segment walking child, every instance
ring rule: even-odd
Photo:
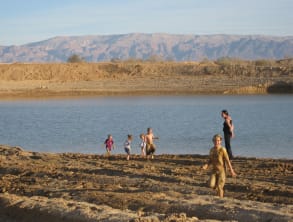
[[[140,134],[141,144],[140,142],[141,154],[142,157],[146,156],[146,142],[145,135],[144,134]]]
[[[111,155],[111,150],[114,149],[115,145],[114,146],[114,141],[112,135],[109,134],[107,138],[104,143],[105,145],[106,151],[106,155],[109,156]]]
[[[205,170],[210,166],[212,166],[212,172],[210,176],[210,181],[209,183],[210,187],[216,190],[219,197],[223,197],[224,195],[224,187],[225,183],[226,175],[225,165],[227,165],[233,177],[237,175],[236,174],[233,169],[227,153],[226,149],[221,145],[222,139],[221,135],[217,134],[213,137],[213,142],[214,146],[210,149],[209,157],[209,161],[201,168]]]
[[[150,155],[152,159],[154,159],[154,155],[156,148],[156,147],[153,141],[155,139],[159,139],[159,138],[154,136],[152,128],[148,128],[147,131],[147,133],[145,137],[146,143],[146,151],[147,159]]]
[[[129,160],[130,158],[131,149],[132,135],[128,135],[127,138],[127,139],[124,144],[124,149],[127,155],[126,159]]]

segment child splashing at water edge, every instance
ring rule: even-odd
[[[214,145],[210,150],[209,157],[209,161],[201,168],[205,170],[211,165],[212,167],[212,172],[210,176],[210,180],[209,183],[210,187],[216,190],[219,197],[223,197],[224,195],[224,187],[225,183],[226,175],[225,165],[227,165],[233,177],[237,176],[232,167],[229,157],[225,148],[221,146],[222,139],[221,135],[217,134],[213,137],[213,141]]]

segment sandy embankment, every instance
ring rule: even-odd
[[[148,161],[138,156],[133,156],[130,161],[126,161],[123,155],[113,156],[109,159],[99,155],[91,155],[66,153],[60,154],[28,152],[16,147],[0,146],[0,185],[2,192],[0,196],[0,221],[10,222],[15,221],[131,221],[247,221],[293,221],[293,215],[293,164],[292,160],[283,160],[244,158],[237,158],[232,162],[238,175],[236,179],[228,177],[226,187],[226,197],[222,199],[215,197],[213,192],[207,187],[208,171],[203,171],[199,168],[206,160],[207,156],[191,155],[158,155],[154,160]]]
[[[122,63],[89,63],[67,64],[0,64],[0,98],[16,98],[39,97],[66,96],[85,96],[108,95],[140,95],[153,94],[157,95],[166,94],[262,94],[273,92],[278,92],[293,93],[293,69],[289,67],[260,68],[248,66],[223,66],[212,63],[204,64],[192,62],[188,63],[165,62],[161,63],[133,62],[135,63],[120,62]]]

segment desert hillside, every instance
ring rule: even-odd
[[[94,62],[109,61],[113,59],[125,60],[131,58],[138,58],[142,60],[147,60],[155,55],[163,60],[182,61],[201,61],[204,59],[215,60],[224,57],[229,57],[253,60],[256,59],[280,59],[293,56],[293,36],[282,37],[254,35],[187,35],[153,34],[131,33],[133,34],[90,36],[62,36],[18,46],[0,46],[0,62],[66,62],[68,57],[75,53],[89,62]]]
[[[39,96],[94,95],[129,94],[129,95],[148,94],[221,94],[226,93],[230,94],[273,93],[293,93],[293,73],[292,58],[287,60],[271,61],[250,61],[224,60],[215,62],[207,61],[199,63],[195,62],[143,62],[137,61],[98,63],[68,63],[24,64],[20,63],[8,64],[0,64],[0,97]]]

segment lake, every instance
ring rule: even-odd
[[[20,146],[26,150],[48,152],[70,152],[93,153],[101,154],[105,152],[103,143],[108,134],[112,134],[116,145],[115,153],[124,153],[123,144],[128,134],[132,134],[134,138],[132,145],[132,153],[140,153],[139,142],[140,144],[139,133],[146,133],[147,127],[152,127],[155,135],[161,139],[156,140],[157,154],[207,154],[212,146],[212,138],[215,133],[222,133],[223,121],[220,114],[222,109],[227,109],[233,118],[236,136],[232,141],[232,148],[234,156],[285,158],[293,159],[293,95],[268,95],[256,96],[149,96],[127,97],[107,97],[39,100],[0,101],[0,108],[1,112],[0,119],[1,126],[0,133],[0,144],[6,144],[14,146]]]

